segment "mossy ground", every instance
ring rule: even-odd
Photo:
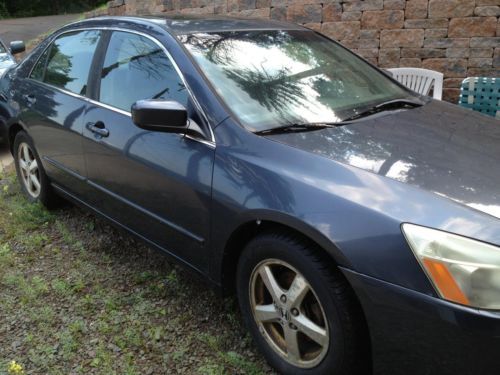
[[[191,273],[170,263],[164,256],[147,248],[129,236],[116,230],[100,219],[71,205],[51,212],[37,204],[30,204],[21,194],[13,173],[0,175],[0,374],[6,374],[13,359],[22,366],[25,374],[176,374],[257,374],[270,372],[253,345],[243,326],[235,301],[231,299],[222,299]]]

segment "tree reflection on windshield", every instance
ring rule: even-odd
[[[338,45],[309,31],[265,30],[267,31],[248,31],[201,33],[181,36],[181,40],[191,52],[215,88],[242,122],[253,130],[259,130],[291,123],[338,122],[342,118],[355,113],[360,106],[409,95],[382,74]]]

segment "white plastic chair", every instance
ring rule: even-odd
[[[433,86],[433,98],[440,100],[442,99],[443,82],[443,74],[439,72],[431,70],[418,68],[394,68],[390,69],[386,69],[392,74],[395,79],[405,86],[418,93],[424,95],[428,95]]]

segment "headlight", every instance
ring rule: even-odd
[[[440,296],[444,299],[461,304],[484,309],[500,309],[500,247],[491,245],[464,237],[437,230],[411,224],[402,224],[402,230],[408,242],[416,257]]]

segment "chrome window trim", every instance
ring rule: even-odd
[[[85,101],[102,107],[124,115],[131,117],[131,113],[109,105],[102,103],[81,95],[77,94],[65,89],[43,82],[28,77],[29,80],[38,84],[55,90],[65,94]]]
[[[170,53],[162,43],[155,38],[145,33],[139,31],[118,27],[104,27],[94,26],[96,27],[77,28],[63,31],[54,35],[51,41],[43,50],[31,68],[26,78],[30,80],[74,97],[82,99],[88,102],[127,116],[131,118],[131,113],[121,109],[69,91],[65,89],[31,78],[32,71],[38,63],[40,59],[48,48],[52,46],[53,42],[62,35],[82,31],[95,30],[118,31],[140,35],[150,40],[158,46],[165,54],[173,66],[187,90],[190,98],[201,115],[208,128],[210,135],[210,139],[198,139],[198,138],[186,135],[185,137],[204,144],[214,148],[216,145],[215,138],[212,127],[205,113],[194,94],[177,64]]]

